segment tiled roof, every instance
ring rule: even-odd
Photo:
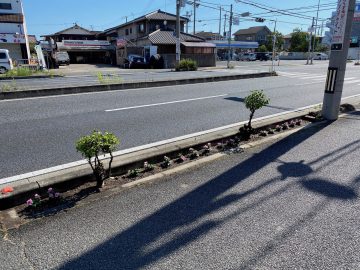
[[[251,27],[247,29],[241,29],[234,33],[234,35],[244,35],[255,34],[264,29],[267,29],[269,33],[270,32],[271,32],[268,28],[267,26],[257,26],[255,27]]]
[[[118,28],[133,24],[133,23],[138,22],[144,20],[160,20],[175,21],[176,19],[176,15],[159,10],[152,12],[134,19],[133,20],[117,26],[104,30],[104,32],[108,32]],[[185,17],[180,16],[180,20],[183,21],[187,21],[190,20]]]
[[[151,42],[151,43],[155,45],[168,44],[176,44],[176,38],[173,31],[164,31],[159,29],[153,32],[147,37]],[[180,33],[180,41],[183,42],[202,42],[205,40],[199,37],[184,33]]]
[[[144,16],[146,19],[151,20],[160,20],[175,21],[176,19],[176,15],[171,14],[160,11],[156,11],[156,12],[151,13]],[[186,19],[181,17],[180,18],[181,21],[186,21]]]

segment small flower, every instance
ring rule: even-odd
[[[28,206],[32,206],[33,204],[33,200],[31,198],[27,200],[26,203]]]
[[[34,197],[36,200],[40,200],[40,198],[41,198],[39,194],[35,194]]]
[[[54,198],[58,198],[60,195],[59,191],[58,193],[57,191],[54,196],[56,197]]]
[[[50,187],[50,189],[49,187],[47,192],[49,193],[53,193],[53,188]]]

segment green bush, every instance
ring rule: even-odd
[[[197,69],[197,62],[191,59],[182,59],[176,67],[176,71],[196,71]]]
[[[29,76],[35,73],[37,73],[36,72],[30,69],[26,68],[18,67],[19,68],[15,68],[6,72],[5,75],[7,77],[20,77]]]
[[[100,188],[104,185],[104,180],[111,176],[111,166],[113,159],[112,152],[116,150],[117,145],[120,143],[118,138],[114,134],[107,132],[103,133],[95,130],[92,134],[85,136],[81,137],[76,143],[76,147],[77,151],[81,153],[83,157],[85,157],[90,165],[92,169],[97,182],[97,187]],[[109,153],[110,157],[108,168],[108,170],[105,169],[103,164],[98,155],[104,155]]]
[[[250,114],[249,121],[247,125],[248,130],[252,130],[251,122],[254,115],[255,111],[269,104],[270,99],[266,97],[265,92],[264,94],[263,90],[253,90],[245,99],[245,104],[246,108],[250,110]]]

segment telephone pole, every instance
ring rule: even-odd
[[[310,28],[309,29],[310,35],[309,39],[308,52],[307,63],[305,64],[309,64],[310,56],[313,56],[311,55],[312,39],[312,34],[314,26],[314,16],[312,19],[312,24]]]
[[[226,35],[226,27],[227,15],[225,12],[224,19],[224,33],[223,34],[225,39]]]
[[[195,35],[196,27],[196,0],[193,0],[193,35]]]
[[[355,0],[339,0],[337,9],[338,13],[335,20],[339,23],[335,27],[334,32],[335,34],[332,39],[330,59],[328,69],[323,102],[322,115],[325,118],[329,120],[336,120],[338,117],[342,94],[345,74],[348,51],[350,43],[350,38],[352,23],[354,15],[355,4]]]
[[[320,4],[320,0],[318,0],[317,14],[316,18],[315,29],[314,43],[312,47],[312,56],[314,55],[314,51],[316,47],[316,43],[317,31],[316,31],[318,27],[318,20],[319,12]],[[313,64],[313,56],[311,59],[311,64]]]
[[[220,6],[219,8],[220,12],[219,27],[219,34],[221,37],[221,30],[222,16],[222,7]]]
[[[176,65],[178,65],[180,61],[180,53],[181,55],[180,46],[180,0],[176,0]]]
[[[227,68],[230,68],[230,64],[231,50],[231,35],[232,27],[233,11],[233,5],[231,4],[230,8],[230,12],[229,29],[228,46],[228,55],[227,64]]]
[[[272,72],[274,72],[274,61],[276,53],[276,47],[275,49],[276,43],[276,32],[277,20],[276,18],[274,27],[273,40],[273,45],[272,60]]]

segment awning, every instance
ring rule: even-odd
[[[215,48],[216,46],[216,45],[212,43],[200,42],[182,42],[180,43],[186,47],[201,48]]]
[[[228,47],[233,48],[250,49],[255,49],[259,47],[259,46],[258,42],[254,42],[236,41],[231,41],[230,47],[227,41],[213,41],[217,48],[223,49],[227,49]]]

